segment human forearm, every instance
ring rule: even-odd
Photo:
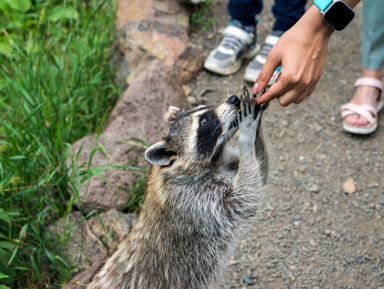
[[[350,7],[353,9],[360,1],[361,3],[361,0],[345,0],[342,2],[344,2]]]
[[[271,87],[267,93],[257,98],[257,103],[264,103],[274,98],[278,98],[279,103],[284,106],[294,103],[300,103],[304,98],[312,93],[316,86],[322,74],[329,40],[334,31],[323,19],[318,7],[312,5],[299,21],[289,30],[283,35],[271,51],[256,83],[253,92],[260,91],[264,89],[276,68],[281,64],[281,74],[277,82]],[[344,2],[352,8],[358,4],[361,0],[345,0]]]

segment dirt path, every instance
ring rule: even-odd
[[[378,132],[368,137],[354,137],[342,131],[339,114],[339,106],[349,100],[353,92],[353,82],[360,76],[361,26],[362,22],[361,7],[357,7],[357,17],[346,30],[333,36],[329,49],[324,74],[314,94],[303,103],[283,108],[274,100],[264,117],[264,132],[268,141],[271,160],[270,189],[266,192],[264,208],[261,218],[251,224],[251,231],[240,240],[222,282],[222,288],[384,288],[384,118],[382,113]],[[205,92],[206,103],[215,103],[229,95],[236,94],[244,83],[241,78],[245,68],[231,77],[222,77],[203,71],[195,80],[188,84],[195,96]],[[208,52],[220,40],[220,33],[227,24],[226,1],[214,1],[213,14],[217,20],[208,31],[191,34],[192,40],[205,46]],[[270,10],[272,1],[265,1],[265,8],[258,27],[259,39],[263,40],[272,27],[273,19]],[[353,194],[344,194],[343,185],[349,177],[353,179],[357,189]],[[253,285],[247,285],[244,280],[252,281]]]

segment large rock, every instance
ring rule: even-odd
[[[103,213],[98,216],[92,216],[87,222],[89,226],[91,231],[98,237],[109,250],[110,252],[114,250],[117,246],[117,245],[123,241],[125,237],[131,230],[133,226],[134,221],[136,221],[138,216],[135,214],[125,214],[119,211],[115,210],[110,210],[109,212]],[[111,232],[110,238],[108,239],[110,232]],[[102,222],[101,224],[100,219]]]
[[[139,217],[135,214],[127,214],[114,210],[109,211],[98,216],[93,216],[88,220],[86,222],[91,232],[102,242],[109,252],[113,251],[117,246],[131,230],[134,222]],[[84,271],[78,274],[62,287],[64,289],[85,289],[90,280],[104,260],[102,258],[94,263]],[[111,234],[108,242],[108,237],[111,230]]]
[[[58,242],[63,245],[64,260],[70,260],[71,265],[78,266],[77,271],[82,271],[90,265],[105,258],[107,254],[107,251],[100,240],[92,233],[87,223],[83,219],[83,217],[80,212],[74,210],[68,218],[64,218],[57,221],[48,227],[47,229],[50,234],[50,238],[53,243]],[[58,238],[59,235],[60,241]]]
[[[103,261],[97,261],[94,263],[85,270],[75,276],[67,283],[63,285],[62,289],[86,289],[87,286],[91,279],[95,274],[101,265]]]
[[[74,166],[82,170],[87,169],[87,164],[92,154],[92,163],[90,169],[97,172],[96,168],[106,167],[112,164],[118,164],[122,166],[131,166],[142,167],[146,164],[143,160],[144,149],[128,142],[134,138],[144,140],[148,138],[151,144],[161,139],[164,128],[163,117],[169,106],[177,106],[184,109],[189,108],[189,104],[175,70],[168,67],[160,61],[155,60],[145,67],[141,66],[140,72],[123,95],[121,99],[112,112],[102,133],[97,141],[94,136],[87,136],[73,144],[73,157],[82,149]],[[113,209],[122,210],[128,201],[128,193],[137,177],[135,175],[141,171],[112,168],[100,172],[87,181],[83,181],[79,189],[81,203],[77,204],[84,213],[96,209],[107,211]],[[68,163],[74,158],[68,159]]]
[[[202,67],[205,56],[203,50],[190,42],[188,36],[189,14],[187,6],[175,0],[119,0],[117,12],[117,28],[121,36],[119,40],[121,49],[124,53],[125,57],[124,63],[121,72],[129,84],[131,80],[137,73],[137,67],[141,64],[154,57],[159,59],[164,62],[167,66],[177,69],[181,82],[186,83],[196,76],[198,72]]]

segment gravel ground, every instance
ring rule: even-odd
[[[223,277],[221,288],[365,288],[384,289],[384,119],[382,114],[377,132],[367,137],[352,136],[342,130],[338,108],[352,96],[354,81],[360,76],[361,64],[361,39],[362,9],[359,5],[355,19],[345,31],[336,33],[331,40],[323,76],[312,96],[299,105],[292,105],[284,109],[274,100],[264,115],[263,129],[268,142],[271,161],[269,187],[265,195],[264,209],[260,218],[251,223],[251,230],[242,237],[229,261],[227,273]],[[234,76],[224,77],[202,71],[197,78],[188,84],[192,95],[202,97],[208,104],[215,103],[229,95],[236,94],[244,83],[250,88],[252,84],[241,81],[244,68]],[[218,43],[222,29],[228,24],[226,1],[221,0],[214,3],[212,13],[217,21],[206,31],[191,34],[191,40],[205,46],[207,53]],[[266,1],[258,28],[259,39],[264,39],[272,27],[273,19],[270,9],[272,1]],[[349,178],[353,179],[356,189],[353,193],[344,193],[343,185]]]

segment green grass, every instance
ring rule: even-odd
[[[75,155],[71,166],[66,163],[73,142],[88,134],[100,134],[106,116],[120,95],[120,89],[114,82],[114,69],[112,65],[110,48],[115,40],[115,17],[116,1],[88,0],[0,0],[0,284],[0,288],[60,288],[74,271],[71,261],[64,258],[60,249],[69,236],[62,236],[57,243],[51,244],[46,228],[52,221],[69,215],[77,199],[80,185],[99,171],[86,170],[79,174]],[[70,175],[71,168],[75,173]]]
[[[207,0],[199,4],[194,6],[192,11],[190,15],[190,24],[191,30],[203,31],[207,31],[213,24],[216,20],[216,18],[211,16],[213,15],[212,14],[211,9],[213,4],[213,0]]]

